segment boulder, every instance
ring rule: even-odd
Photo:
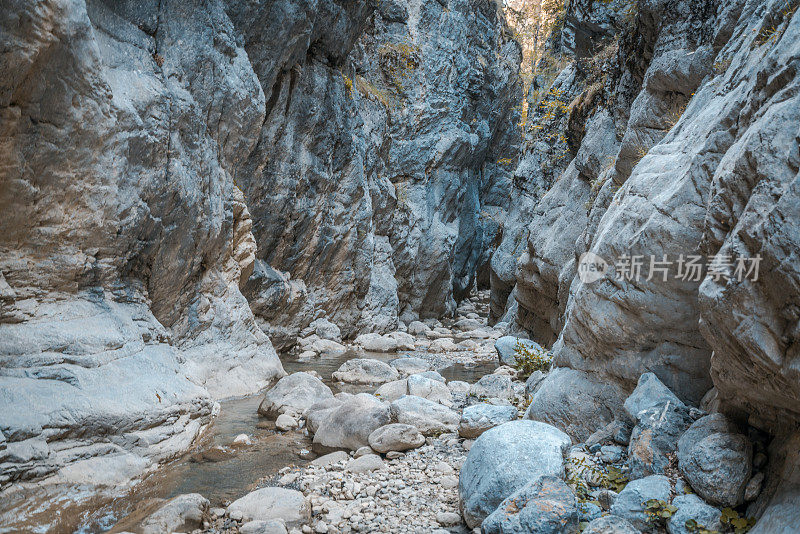
[[[401,376],[406,376],[431,370],[432,364],[427,360],[415,357],[402,357],[391,361],[389,364],[399,372]]]
[[[497,352],[500,363],[504,365],[516,366],[516,353],[518,344],[527,349],[533,351],[541,351],[544,349],[537,343],[528,339],[511,336],[502,336],[495,341],[495,348]]]
[[[679,468],[696,493],[709,502],[722,506],[731,507],[744,503],[744,493],[752,472],[752,444],[747,437],[739,433],[737,427],[722,414],[716,413],[704,417],[693,423],[678,442],[678,454]]]
[[[171,499],[162,505],[141,523],[141,530],[143,534],[160,534],[164,532],[183,531],[191,531],[202,526],[202,518],[209,506],[209,501],[197,493],[179,495]]]
[[[447,407],[427,399],[411,395],[406,395],[391,403],[391,417],[393,422],[402,423],[415,426],[424,435],[433,435],[448,432],[454,432],[460,419],[457,413]]]
[[[638,413],[651,408],[662,407],[669,402],[676,406],[685,408],[685,404],[666,386],[652,373],[646,373],[641,375],[638,381],[637,386],[628,398],[624,401],[624,407],[632,421],[638,421]]]
[[[525,393],[527,397],[532,397],[538,385],[545,379],[546,375],[542,371],[538,370],[532,373],[526,380],[525,385]]]
[[[304,414],[306,410],[316,403],[333,399],[333,392],[320,379],[304,372],[298,372],[283,377],[271,388],[266,393],[258,409],[258,413],[269,418],[275,418],[284,413]]]
[[[386,466],[380,456],[373,454],[368,454],[350,460],[345,467],[346,471],[354,473],[364,473],[382,469]]]
[[[377,388],[374,395],[387,402],[391,402],[398,399],[404,395],[408,395],[408,384],[407,379],[404,378],[386,383]]]
[[[408,325],[407,330],[409,334],[414,335],[423,335],[427,333],[427,332],[431,330],[428,326],[423,323],[419,321],[411,321]]]
[[[328,400],[315,403],[305,412],[306,423],[306,427],[312,434],[316,432],[321,422],[325,419],[334,411],[343,404],[344,400],[342,400],[335,397]]]
[[[452,399],[452,395],[445,383],[420,374],[415,374],[408,377],[407,382],[408,390],[408,394],[424,398],[449,407],[453,404]]]
[[[337,325],[331,322],[326,318],[319,318],[312,322],[309,326],[319,338],[338,342],[342,342],[341,330]]]
[[[476,438],[486,431],[507,422],[515,420],[518,414],[517,409],[513,406],[497,406],[484,403],[480,403],[465,408],[462,414],[458,429],[459,436],[469,439]]]
[[[384,337],[394,339],[397,345],[395,350],[415,350],[415,340],[413,336],[405,332],[396,331],[385,335]]]
[[[672,457],[677,449],[679,439],[692,422],[685,406],[676,404],[670,400],[665,402],[662,406],[655,406],[640,411],[637,415],[639,419],[632,432],[628,449],[630,472],[631,478],[640,478],[655,474],[662,474],[669,465]]]
[[[311,508],[308,502],[301,492],[289,489],[276,487],[266,487],[254,491],[236,500],[226,508],[229,515],[235,512],[240,512],[245,522],[250,521],[269,521],[277,519],[283,520],[286,524],[291,526],[301,524],[309,521]]]
[[[650,527],[645,512],[645,502],[652,499],[669,502],[671,487],[668,477],[661,475],[654,475],[629,482],[616,498],[610,512],[627,520],[637,529],[646,530]]]
[[[339,369],[332,374],[332,378],[337,381],[354,384],[380,384],[399,379],[399,375],[398,371],[386,363],[372,359],[356,358],[347,361],[340,366]]]
[[[582,534],[641,534],[641,531],[636,528],[628,521],[621,517],[613,515],[608,515],[593,520],[589,523],[582,532]]]
[[[369,445],[375,452],[384,453],[391,451],[403,451],[419,447],[425,443],[425,439],[415,426],[399,423],[393,423],[379,428],[372,432],[368,437]]]
[[[509,399],[514,396],[514,391],[512,385],[512,381],[509,376],[500,374],[489,374],[482,377],[474,384],[470,387],[469,396],[479,398],[492,398]]]
[[[469,393],[470,384],[466,382],[462,381],[451,381],[447,383],[448,388],[454,396],[455,395],[465,396]]]
[[[376,429],[390,423],[390,411],[388,406],[369,394],[363,393],[346,399],[341,405],[330,412],[321,422],[314,436],[313,445],[315,451],[322,452],[332,449],[343,449],[356,450],[369,444],[368,437]]]
[[[354,344],[359,346],[367,351],[378,352],[395,352],[398,347],[398,343],[396,339],[376,333],[369,333],[365,334],[362,334],[356,337]]]
[[[321,354],[342,353],[347,351],[347,347],[336,341],[327,339],[318,339],[306,348],[314,353]]]
[[[293,417],[286,414],[282,414],[277,417],[275,424],[276,428],[281,431],[287,431],[296,428],[299,424],[297,420]]]
[[[712,531],[722,532],[723,527],[720,521],[721,515],[720,510],[709,505],[696,495],[689,494],[676,496],[671,504],[677,507],[677,511],[672,515],[667,524],[667,530],[669,534],[694,534],[698,530],[688,528],[686,524],[688,520],[697,526]]]
[[[565,368],[554,368],[538,386],[524,418],[548,423],[562,429],[578,442],[583,442],[598,429],[604,427],[618,416],[622,416],[623,404],[626,394],[616,383],[598,378],[586,372]]]
[[[468,526],[474,528],[493,512],[503,500],[538,476],[546,475],[564,478],[564,453],[571,443],[570,437],[556,428],[541,422],[523,420],[510,422],[484,432],[472,445],[459,476],[459,494],[462,514]]]
[[[416,373],[416,375],[420,376],[446,384],[446,379],[437,371],[434,370],[424,371],[425,372]]]
[[[311,464],[315,466],[324,467],[340,462],[344,462],[349,460],[350,456],[346,452],[342,451],[337,451],[321,456],[313,460]]]
[[[483,521],[481,528],[482,534],[578,534],[579,514],[576,497],[569,487],[559,478],[547,475],[538,477],[533,481],[519,489],[500,503],[498,507]]]

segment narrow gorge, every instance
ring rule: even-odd
[[[579,533],[800,533],[800,0],[0,0],[0,499],[0,532],[114,533]]]

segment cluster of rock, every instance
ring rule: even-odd
[[[618,532],[631,533],[665,529],[671,534],[687,534],[701,529],[722,532],[735,521],[753,524],[730,510],[755,501],[762,489],[766,459],[763,440],[746,436],[739,427],[720,413],[709,414],[686,405],[652,374],[645,374],[625,403],[625,416],[597,430],[583,442],[573,446],[573,438],[551,425],[531,419],[530,409],[524,420],[508,422],[483,433],[472,446],[460,474],[459,492],[463,517],[469,528],[480,526],[483,533],[579,532],[603,533]],[[667,511],[659,517],[655,511]]]

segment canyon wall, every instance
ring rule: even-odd
[[[556,424],[581,439],[622,413],[622,402],[641,374],[651,370],[683,399],[707,409],[724,411],[742,423],[772,434],[776,466],[770,476],[770,488],[754,506],[765,518],[754,531],[773,531],[786,520],[786,510],[797,504],[796,453],[787,452],[800,423],[800,380],[796,341],[798,325],[798,189],[800,113],[800,20],[796,2],[775,1],[602,3],[576,0],[569,7],[549,44],[552,55],[566,63],[528,118],[526,148],[513,182],[524,198],[505,220],[504,239],[492,261],[493,320],[504,317],[542,342],[552,343],[556,369],[537,390],[527,416]],[[605,261],[609,270],[595,281],[578,275],[579,263],[588,251]],[[562,143],[569,163],[555,164],[548,157]],[[649,271],[651,259],[672,261],[668,271]],[[685,276],[691,255],[703,268],[699,276]],[[642,258],[641,276],[630,276],[631,257]]]

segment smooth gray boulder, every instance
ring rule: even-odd
[[[398,371],[386,363],[378,360],[361,358],[356,358],[347,361],[340,366],[338,370],[332,373],[332,378],[337,381],[354,384],[380,384],[399,379],[399,375]]]
[[[404,451],[419,447],[425,443],[425,438],[415,426],[401,423],[394,423],[380,427],[372,432],[368,438],[369,445],[375,452],[384,453],[391,451]]]
[[[415,357],[400,357],[388,363],[399,372],[401,376],[406,376],[431,370],[432,369],[432,365],[430,361]]]
[[[341,342],[342,340],[341,331],[339,327],[326,318],[319,318],[310,323],[309,329],[313,329],[313,331],[320,339],[331,340],[337,342]]]
[[[613,382],[601,379],[589,373],[562,367],[551,370],[537,388],[524,418],[545,422],[561,428],[578,442],[583,442],[592,434],[618,417],[623,417],[623,401],[627,395],[623,389]]]
[[[722,414],[716,413],[704,417],[693,423],[678,442],[678,460],[680,470],[694,490],[707,501],[721,506],[732,507],[744,502],[744,492],[752,474],[752,444],[747,437],[738,432],[738,428]]]
[[[345,467],[346,471],[354,473],[364,473],[383,469],[386,466],[380,456],[373,454],[368,454],[349,460]]]
[[[514,367],[517,362],[515,357],[518,345],[528,350],[535,352],[544,350],[539,344],[529,339],[521,338],[513,336],[502,336],[496,340],[494,346],[497,352],[499,361],[501,365],[508,365]]]
[[[277,519],[283,520],[289,526],[295,526],[309,521],[311,514],[311,506],[301,492],[289,489],[276,487],[266,487],[254,491],[236,500],[227,507],[227,513],[240,512],[245,521],[269,521]]]
[[[317,402],[307,409],[305,413],[306,423],[306,427],[312,434],[316,432],[320,424],[332,413],[343,404],[344,400],[335,397],[325,401]]]
[[[463,411],[459,422],[458,431],[459,435],[464,438],[471,439],[476,438],[486,431],[502,424],[516,419],[518,412],[515,406],[499,406],[483,403],[467,406]]]
[[[243,524],[239,527],[239,534],[287,534],[286,523],[278,518],[273,520],[265,521],[250,521]]]
[[[436,380],[420,374],[415,374],[408,377],[407,382],[408,390],[408,394],[424,398],[449,407],[453,405],[452,393],[444,382]]]
[[[331,449],[343,449],[356,450],[369,444],[368,437],[376,429],[390,423],[390,413],[389,406],[383,403],[370,394],[362,393],[346,399],[341,405],[330,412],[320,423],[314,435],[313,442],[314,451],[325,452]]]
[[[473,443],[459,476],[459,493],[462,515],[470,529],[480,525],[484,519],[492,513],[503,500],[538,476],[545,475],[563,478],[565,473],[564,454],[571,443],[569,436],[554,427],[540,422],[523,420],[510,422],[486,431]]]
[[[400,379],[385,383],[378,387],[374,393],[375,396],[387,402],[391,402],[409,393],[408,388],[408,383],[406,378]]]
[[[369,333],[359,335],[354,341],[355,344],[367,351],[376,352],[395,352],[398,348],[398,341],[394,338],[387,335],[382,335],[378,333]]]
[[[578,534],[579,515],[577,498],[570,488],[559,478],[552,476],[539,476],[533,481],[519,489],[505,499],[500,504],[481,524],[482,534]]]
[[[666,386],[652,373],[646,373],[641,375],[638,381],[637,386],[624,403],[625,410],[633,421],[638,421],[638,414],[644,410],[656,407],[661,407],[669,402],[680,408],[686,405]]]
[[[161,534],[165,532],[184,531],[190,531],[202,526],[203,517],[209,506],[209,501],[199,494],[194,493],[176,496],[162,505],[153,513],[141,522],[141,530],[143,534]]]
[[[329,387],[318,378],[304,372],[297,372],[282,378],[271,388],[265,393],[264,398],[258,408],[258,413],[269,418],[276,418],[283,413],[303,414],[313,405],[319,402],[324,402],[333,399],[333,394]]]
[[[635,527],[641,530],[646,530],[650,527],[645,512],[645,502],[652,499],[660,500],[668,503],[670,499],[671,485],[669,479],[662,475],[654,475],[629,482],[616,498],[610,510],[611,514],[619,516],[627,520]]]
[[[633,526],[630,522],[622,517],[614,515],[608,515],[592,520],[585,528],[581,534],[641,534],[641,531]]]
[[[391,403],[391,418],[393,422],[402,423],[415,426],[423,435],[433,435],[456,430],[459,420],[458,414],[449,408],[427,399],[411,395],[405,395]]]
[[[489,374],[482,377],[474,384],[470,387],[469,396],[481,399],[493,398],[508,399],[514,397],[514,392],[511,379],[508,375],[494,374]]]
[[[687,495],[680,495],[674,498],[671,504],[677,507],[677,511],[669,519],[667,523],[667,530],[669,534],[694,534],[696,529],[687,528],[686,521],[694,521],[695,526],[704,528],[708,530],[721,532],[723,527],[720,521],[722,511],[709,505],[696,495],[692,494]]]

